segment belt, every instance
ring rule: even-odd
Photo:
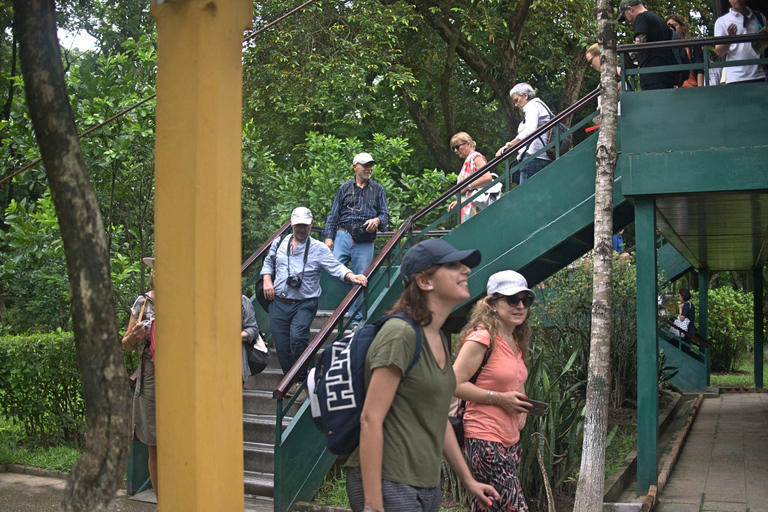
[[[337,230],[348,232],[348,229],[345,228],[341,226],[338,226]]]
[[[277,300],[284,303],[291,304],[296,304],[294,303],[301,301],[297,299],[290,299],[284,298],[277,296],[275,296],[275,300]]]

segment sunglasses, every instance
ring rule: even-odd
[[[673,30],[676,30],[677,26],[677,25],[669,23],[666,25]]]
[[[534,301],[534,297],[530,295],[525,295],[527,296],[521,298],[517,295],[506,296],[498,296],[496,300],[506,299],[507,304],[512,307],[516,307],[522,302],[524,307],[527,308],[531,307],[531,306]]]
[[[453,146],[452,149],[454,152],[459,150],[459,148],[465,144],[466,144],[466,142],[461,144]]]

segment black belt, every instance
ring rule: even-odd
[[[284,298],[277,296],[275,296],[275,299],[281,302],[289,304],[295,304],[295,303],[300,301],[301,300],[295,299],[290,299]]]

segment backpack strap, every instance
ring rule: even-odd
[[[385,318],[388,319],[393,318],[398,318],[407,321],[415,331],[416,341],[414,355],[413,359],[411,363],[406,370],[403,376],[403,379],[409,374],[418,361],[420,355],[421,347],[421,330],[419,326],[410,318],[401,312],[391,316]]]

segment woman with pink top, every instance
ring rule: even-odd
[[[458,176],[457,183],[461,183],[477,172],[481,170],[487,163],[485,158],[482,154],[475,150],[476,144],[468,134],[464,132],[459,132],[452,137],[450,144],[452,149],[463,162],[463,165]],[[493,179],[490,173],[486,173],[485,175],[461,190],[461,200],[465,201],[472,193],[490,183]],[[462,206],[461,213],[461,222],[463,223],[477,213],[477,209],[472,201]],[[457,206],[457,201],[453,201],[449,206],[449,211]]]
[[[530,404],[526,402],[525,385],[528,374],[526,362],[529,352],[529,340],[531,331],[528,320],[535,295],[528,287],[525,278],[517,272],[509,270],[492,274],[487,284],[487,296],[477,302],[472,310],[467,324],[458,337],[462,345],[454,366],[457,384],[454,396],[467,402],[463,420],[465,440],[464,455],[473,476],[476,480],[493,486],[500,494],[491,511],[529,511],[519,479],[519,468],[522,455],[520,432],[524,427]],[[473,500],[470,511],[479,512],[480,504]]]

